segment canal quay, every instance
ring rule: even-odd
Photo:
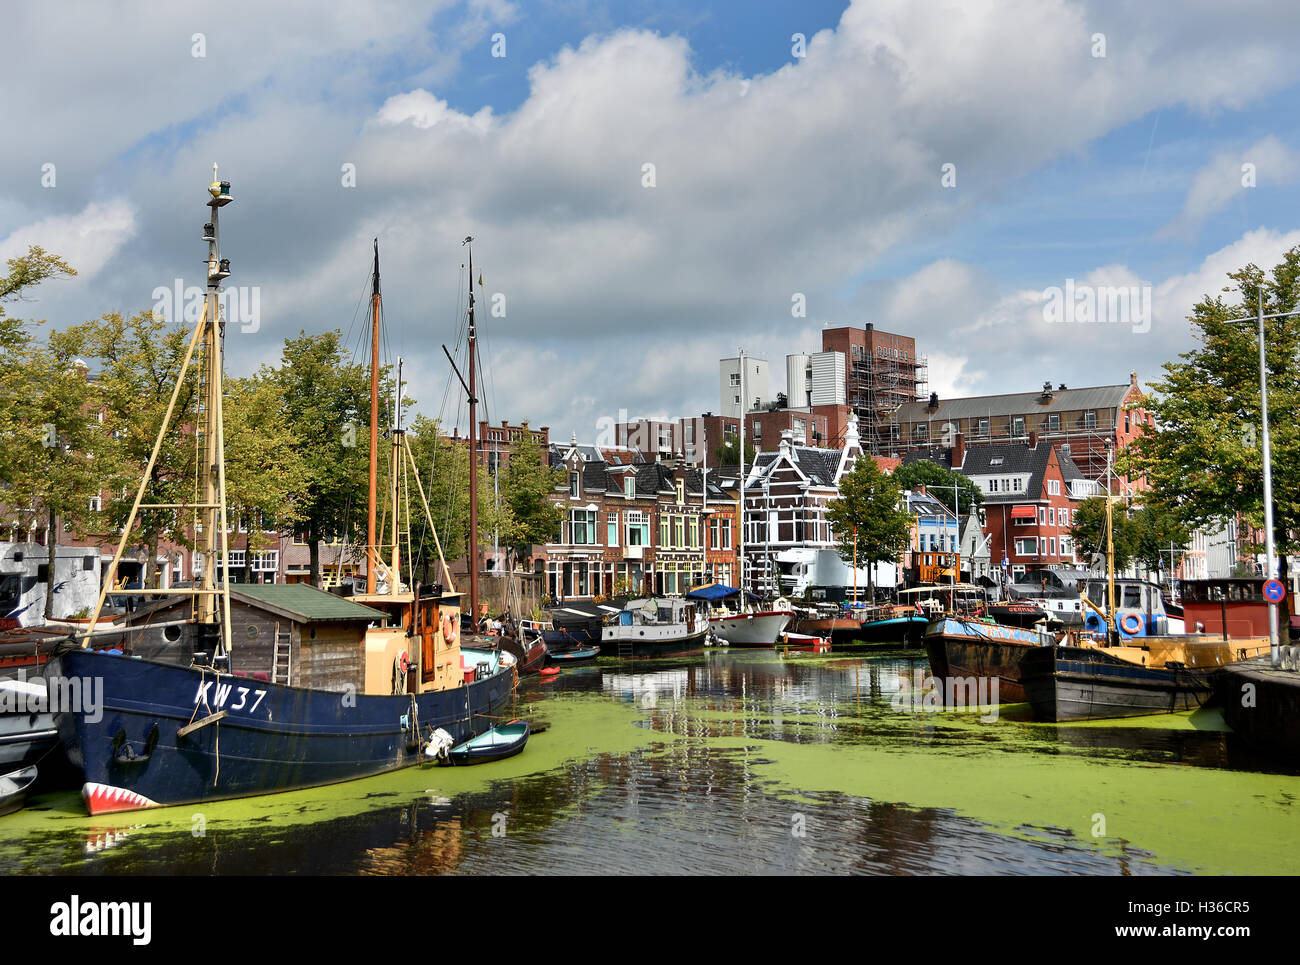
[[[1240,746],[1215,709],[1155,717],[1063,724],[1034,723],[1024,705],[1002,704],[996,715],[926,709],[903,698],[927,664],[915,651],[816,654],[712,649],[696,656],[650,660],[607,660],[520,683],[513,710],[534,726],[525,752],[482,768],[416,766],[378,777],[307,790],[89,818],[76,790],[36,795],[24,810],[0,819],[0,873],[7,875],[435,875],[556,874],[1264,875],[1297,873],[1300,855],[1276,844],[1294,839],[1300,776]]]

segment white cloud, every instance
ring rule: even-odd
[[[1286,147],[1277,137],[1269,135],[1242,152],[1227,151],[1219,153],[1195,175],[1180,216],[1162,228],[1160,234],[1167,237],[1194,236],[1206,219],[1227,206],[1244,191],[1254,190],[1256,186],[1274,186],[1294,181],[1300,172],[1300,156]]]
[[[51,216],[16,229],[0,242],[0,263],[25,253],[30,245],[37,245],[49,252],[58,254],[76,270],[83,284],[94,278],[109,260],[136,232],[136,213],[131,204],[120,198],[106,202],[90,204],[76,214]]]

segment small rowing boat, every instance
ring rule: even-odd
[[[447,755],[447,762],[454,765],[479,764],[503,759],[523,751],[531,731],[527,722],[522,720],[515,720],[508,723],[493,727],[484,733],[452,748]]]
[[[0,816],[9,814],[21,809],[24,805],[27,793],[37,777],[37,767],[29,766],[24,768],[0,775]]]

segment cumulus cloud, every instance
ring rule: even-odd
[[[1271,134],[1241,152],[1228,151],[1219,153],[1194,176],[1180,217],[1161,228],[1160,235],[1168,237],[1193,237],[1208,217],[1225,208],[1244,191],[1267,185],[1274,186],[1294,181],[1300,173],[1300,156]]]
[[[934,258],[904,279],[886,279],[859,298],[852,285],[906,245],[940,246],[946,233],[1056,159],[1085,151],[1097,138],[1167,106],[1227,111],[1294,82],[1299,68],[1287,39],[1300,29],[1300,11],[1287,5],[1266,14],[1274,29],[1256,37],[1245,25],[1260,12],[1194,4],[1177,18],[1112,4],[1030,0],[954,4],[942,12],[904,0],[852,2],[835,27],[811,37],[806,57],[766,73],[702,67],[686,38],[627,28],[588,37],[527,67],[508,58],[493,69],[527,70],[527,97],[505,108],[446,93],[447,50],[467,49],[519,15],[513,6],[495,1],[472,3],[449,30],[434,31],[426,5],[385,2],[334,8],[237,3],[209,27],[181,8],[121,14],[87,3],[82,18],[29,13],[14,27],[18,56],[0,67],[15,82],[28,71],[49,83],[45,102],[15,104],[17,129],[43,132],[0,158],[0,212],[58,205],[64,217],[87,211],[96,185],[115,173],[136,210],[139,244],[109,254],[123,307],[138,307],[155,285],[196,270],[200,194],[213,158],[235,184],[238,203],[222,212],[223,253],[235,264],[231,283],[261,286],[264,321],[258,334],[231,341],[232,369],[274,357],[287,334],[355,326],[374,236],[381,242],[392,349],[412,358],[413,391],[422,402],[441,399],[446,375],[438,345],[456,339],[466,284],[462,237],[476,236],[475,269],[508,309],[479,316],[498,377],[499,416],[579,429],[612,411],[687,415],[716,407],[716,361],[739,345],[767,353],[779,386],[785,353],[820,348],[819,322],[880,325],[913,334],[932,357],[930,382],[948,391],[1005,390],[1048,377],[1079,384],[1103,353],[1145,352],[1164,336],[1159,308],[1148,336],[1046,326],[1040,292],[1060,279],[1002,281],[957,258]],[[26,186],[41,161],[77,159],[56,195]],[[87,51],[56,71],[41,67],[55,48]],[[1136,274],[1119,266],[1085,272],[1097,285]],[[117,307],[83,300],[66,304],[74,318]],[[190,57],[189,35],[207,28],[207,59]],[[942,165],[956,165],[957,188],[940,185]],[[1109,37],[1107,57],[1093,57],[1093,33]],[[343,164],[355,165],[356,188],[339,182]],[[808,302],[807,319],[790,314],[796,294]]]
[[[26,252],[30,245],[37,245],[64,258],[77,271],[82,285],[94,278],[109,260],[136,232],[136,213],[132,205],[122,199],[90,204],[76,214],[51,216],[15,229],[0,242],[0,263]]]

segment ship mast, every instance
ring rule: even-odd
[[[394,391],[394,406],[391,459],[391,483],[390,488],[392,512],[392,549],[390,583],[390,595],[395,597],[399,594],[401,582],[400,578],[399,499],[400,494],[399,478],[402,467],[401,452],[404,431],[401,426],[402,360],[399,356],[397,363],[397,376]]]
[[[371,361],[369,465],[367,546],[367,594],[376,593],[376,573],[379,556],[377,541],[377,490],[379,351],[380,281],[377,237],[374,241],[374,261],[371,306]]]
[[[740,470],[739,491],[740,500],[739,509],[739,558],[740,596],[738,612],[747,612],[747,588],[745,580],[745,521],[746,499],[745,446],[745,416],[746,410],[745,359],[743,348],[739,350],[740,384],[740,395],[739,420],[740,424],[739,441]]]
[[[467,237],[463,243],[468,249],[469,284],[467,333],[469,377],[468,386],[469,423],[468,431],[470,460],[469,465],[469,584],[471,627],[476,631],[478,626],[478,572],[479,566],[477,476],[476,369],[476,332],[474,302],[474,281],[472,263],[472,237]]]
[[[203,529],[202,569],[196,586],[113,591],[136,595],[186,595],[197,598],[194,611],[199,630],[199,642],[210,658],[220,653],[228,657],[231,650],[228,549],[222,384],[224,323],[219,314],[220,283],[230,275],[229,260],[219,257],[219,209],[232,201],[229,182],[219,180],[215,162],[208,203],[211,221],[204,224],[203,240],[208,243],[207,288],[203,311],[191,335],[170,398],[112,560],[104,577],[96,606],[81,646],[87,648],[109,591],[115,584],[118,566],[141,510],[195,511]],[[182,385],[202,339],[203,409],[203,448],[201,464],[196,467],[202,493],[200,503],[147,503],[143,500],[176,408]],[[219,555],[221,560],[221,580],[217,576]],[[206,651],[209,641],[214,650]]]

